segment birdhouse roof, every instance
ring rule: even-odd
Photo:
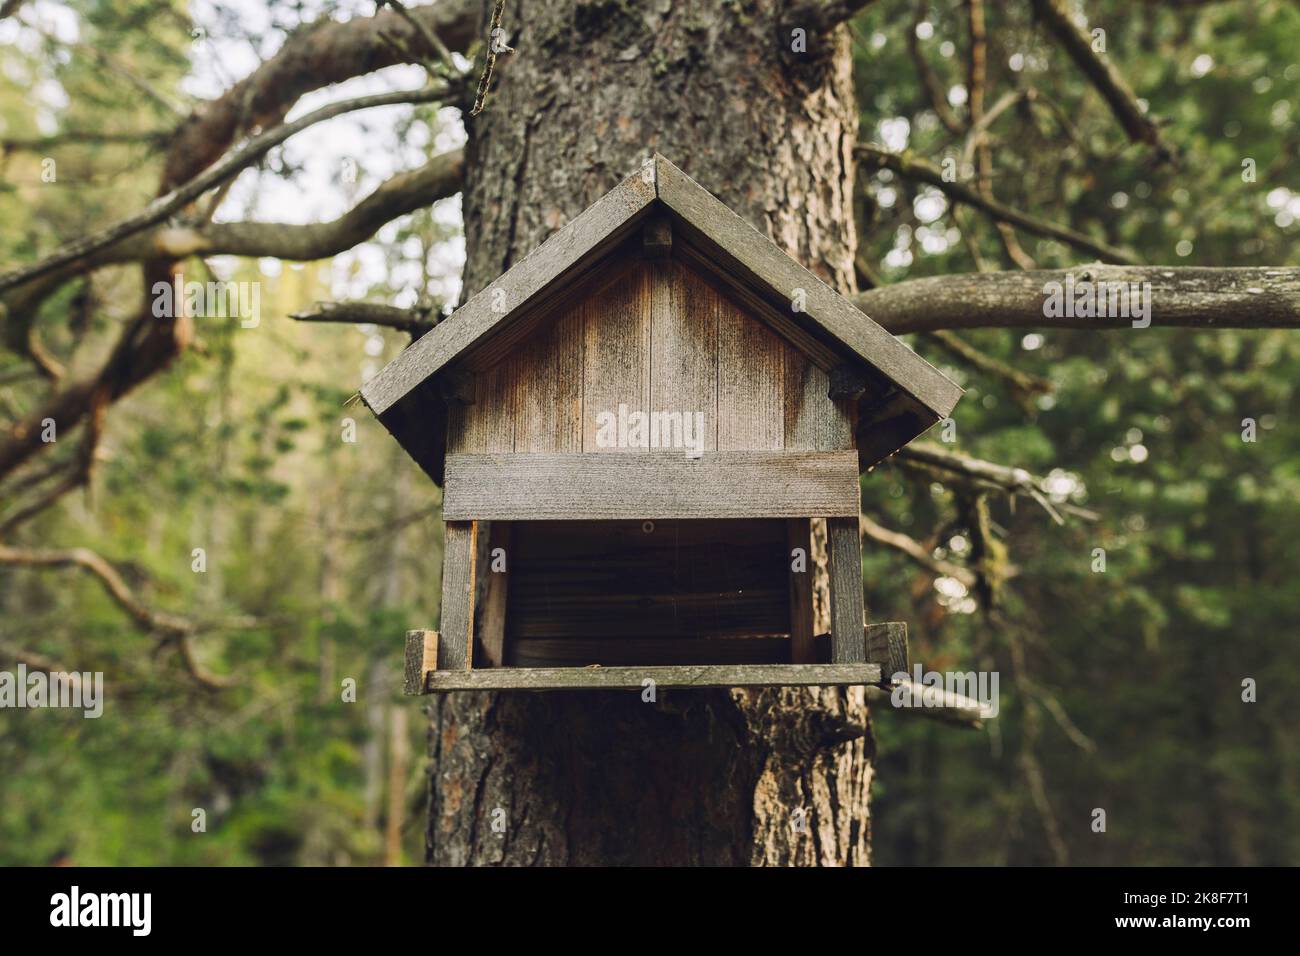
[[[485,355],[504,355],[523,334],[590,286],[610,260],[652,215],[667,219],[672,229],[672,253],[720,278],[736,298],[795,345],[832,367],[832,387],[859,396],[858,460],[864,469],[892,453],[951,412],[963,390],[661,156],[656,156],[544,242],[400,354],[361,389],[362,399],[433,479],[441,484],[445,449],[445,396],[455,392],[460,369]]]

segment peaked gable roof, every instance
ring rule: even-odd
[[[436,482],[441,483],[446,424],[419,407],[436,401],[441,419],[444,373],[526,317],[549,310],[588,278],[652,212],[666,214],[683,240],[680,254],[720,275],[744,302],[803,347],[815,342],[840,362],[858,384],[848,386],[844,394],[860,393],[858,448],[864,469],[894,452],[952,410],[962,390],[658,153],[654,158],[581,213],[400,354],[361,389],[361,398]],[[801,297],[804,310],[793,313],[791,303]]]

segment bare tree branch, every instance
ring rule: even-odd
[[[195,655],[191,640],[203,629],[188,619],[149,608],[136,596],[109,562],[93,551],[83,548],[59,550],[18,548],[0,545],[0,564],[40,568],[76,567],[89,573],[97,580],[111,599],[145,630],[161,636],[161,646],[174,646],[185,669],[196,681],[212,689],[225,689],[238,683],[236,678],[217,675],[203,667]],[[226,624],[235,627],[255,626],[257,621],[242,618]]]
[[[1046,379],[1031,374],[992,357],[976,348],[952,331],[938,330],[926,334],[945,349],[981,372],[1005,382],[1018,401],[1024,405],[1036,396],[1048,393],[1054,389],[1052,383]]]
[[[984,104],[987,81],[987,34],[982,0],[967,0],[970,43],[968,62],[968,91],[970,131],[968,150],[973,141],[977,163],[976,184],[978,193],[987,201],[995,201],[992,186],[993,154],[985,128]],[[1010,224],[1004,220],[995,219],[995,225],[1007,255],[1015,265],[1022,269],[1033,269],[1036,264],[1033,259],[1024,249]]]
[[[66,145],[101,144],[136,144],[155,145],[165,142],[172,133],[165,130],[130,132],[122,132],[87,130],[67,130],[46,136],[26,138],[5,137],[0,139],[0,152],[27,151],[41,153]]]
[[[179,129],[165,166],[162,182],[163,190],[175,188],[217,160],[244,131],[269,127],[280,123],[300,97],[309,92],[404,61],[400,53],[384,40],[385,35],[413,43],[417,36],[410,23],[391,10],[342,22],[320,21],[305,24],[288,37],[276,54],[217,99],[201,105]],[[474,0],[439,0],[434,4],[410,10],[411,16],[437,34],[451,50],[465,51],[474,40],[479,6]]]
[[[435,157],[421,167],[392,176],[342,216],[330,222],[313,224],[248,222],[163,224],[135,234],[46,276],[49,287],[89,268],[158,258],[181,259],[191,256],[226,255],[278,258],[293,261],[310,261],[338,254],[371,237],[383,224],[461,191],[463,176],[463,151],[455,150]],[[0,298],[0,314],[10,311],[6,337],[14,351],[27,354],[34,308],[32,286],[26,286]],[[20,332],[28,332],[29,339],[22,339]]]
[[[945,128],[955,135],[960,135],[963,130],[962,124],[947,102],[946,93],[933,69],[925,58],[916,29],[928,17],[929,7],[927,0],[921,0],[917,4],[911,27],[907,32],[907,45],[922,87],[925,91],[932,108]]]
[[[469,116],[475,116],[482,112],[494,70],[498,49],[502,52],[514,52],[500,40],[501,23],[505,4],[503,0],[495,0],[490,19],[488,37],[484,52],[485,60],[472,107]]]
[[[164,642],[175,646],[182,664],[191,677],[199,683],[213,690],[226,689],[237,685],[239,681],[236,677],[216,675],[201,664],[194,653],[193,642],[193,635],[179,635],[168,639]]]
[[[298,321],[329,323],[358,324],[370,324],[406,332],[416,338],[433,328],[436,323],[427,311],[415,309],[404,309],[377,303],[361,302],[320,302],[311,310],[289,314],[291,318]]]
[[[390,6],[403,20],[409,24],[427,48],[438,57],[442,65],[443,70],[435,69],[434,64],[427,64],[426,68],[432,76],[444,75],[448,80],[461,74],[457,67],[450,51],[437,34],[426,22],[418,19],[398,0],[379,0],[379,7]]]
[[[870,686],[866,689],[868,699],[882,705],[880,709],[902,715],[914,715],[973,730],[981,729],[983,708],[979,701],[941,688],[930,687],[908,680],[899,683],[906,685],[912,701],[933,701],[935,705],[912,707],[883,707],[893,701],[891,691],[880,687]]]
[[[906,555],[923,568],[937,575],[954,578],[970,589],[976,581],[976,574],[968,568],[936,557],[923,545],[910,536],[884,527],[863,513],[859,515],[860,531],[862,537],[885,545]]]
[[[1007,466],[944,449],[927,442],[915,442],[895,454],[891,460],[905,467],[948,481],[957,480],[980,487],[999,491],[1012,497],[1023,495],[1031,498],[1043,507],[1057,524],[1064,524],[1060,511],[1049,499],[1042,479],[1021,468]]]
[[[134,620],[148,631],[168,637],[189,636],[197,631],[195,624],[184,618],[151,609],[139,600],[108,561],[93,551],[83,548],[57,550],[20,548],[0,545],[0,564],[42,568],[76,567],[88,572],[96,578],[110,598]]]
[[[53,659],[28,650],[17,645],[0,640],[0,656],[11,659],[18,663],[24,664],[30,669],[52,673],[66,673],[78,678],[77,671],[71,671]]]
[[[1134,93],[1108,58],[1099,55],[1093,50],[1091,38],[1070,16],[1062,0],[1032,0],[1035,13],[1106,101],[1128,136],[1134,142],[1147,144],[1155,148],[1160,159],[1170,159],[1174,154],[1172,147],[1164,140],[1156,123],[1143,109]]]
[[[459,189],[464,162],[460,150],[438,156],[422,168],[395,176],[333,224],[301,226],[249,223],[209,224],[199,229],[184,227],[139,234],[100,254],[105,262],[223,252],[253,256],[273,255],[285,258],[319,258],[343,251],[372,234],[385,221]],[[147,312],[123,336],[110,358],[94,376],[66,386],[26,419],[12,427],[0,447],[0,477],[8,474],[38,451],[51,447],[39,440],[44,419],[54,419],[60,429],[70,429],[82,420],[92,395],[103,393],[114,401],[168,362],[167,342],[160,342],[156,351],[141,352],[137,344],[138,336],[150,331],[163,334]],[[0,301],[0,314],[6,303],[25,298],[23,289]],[[49,283],[48,277],[33,284]]]
[[[1106,261],[1135,265],[1140,261],[1129,252],[1116,248],[1077,231],[1027,214],[981,194],[960,183],[945,181],[941,169],[909,153],[896,153],[874,145],[862,145],[856,148],[859,156],[878,167],[887,168],[904,177],[929,184],[939,189],[952,200],[976,208],[997,220],[1023,229],[1033,234],[1059,241]]]
[[[1071,270],[958,274],[909,280],[860,293],[853,301],[869,316],[895,334],[947,329],[992,328],[1132,328],[1133,318],[1120,315],[1092,316],[1045,316],[1048,283],[1064,284],[1068,278],[1096,283],[1150,283],[1151,326],[1210,328],[1300,328],[1300,267],[1128,267],[1091,264]]]
[[[370,95],[329,104],[298,119],[259,134],[188,182],[151,202],[144,210],[82,239],[65,244],[61,249],[38,262],[0,275],[0,292],[34,280],[79,260],[160,222],[210,189],[231,177],[301,130],[348,112],[381,106],[435,101],[446,95],[446,86],[434,85],[418,90],[406,90]]]
[[[20,488],[38,486],[48,478],[62,472],[60,480],[31,502],[12,511],[0,523],[0,541],[14,529],[50,507],[62,497],[79,487],[90,484],[103,429],[106,407],[101,395],[91,396],[88,424],[74,456],[57,467],[46,469],[11,485],[5,492],[9,495]]]

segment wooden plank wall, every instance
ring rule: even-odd
[[[852,448],[853,402],[829,399],[827,371],[687,264],[673,259],[634,262],[620,277],[542,326],[498,363],[475,373],[472,404],[452,405],[447,453],[503,452],[641,452],[640,448],[604,448],[597,444],[597,415],[626,403],[630,412],[704,412],[704,450],[834,450]]]

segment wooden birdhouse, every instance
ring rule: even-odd
[[[950,413],[961,390],[663,158],[658,155],[409,347],[362,389],[363,400],[443,491],[446,535],[440,628],[408,634],[407,692],[494,688],[693,686],[874,684],[904,664],[902,625],[864,626],[859,527],[859,475]],[[812,520],[826,520],[831,620],[829,635],[814,634]]]

